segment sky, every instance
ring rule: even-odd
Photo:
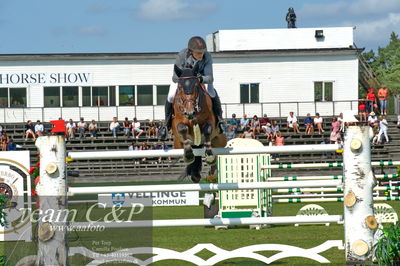
[[[257,29],[286,28],[285,16],[289,7],[293,7],[297,15],[297,27],[325,27],[350,26],[355,27],[355,44],[368,50],[386,46],[391,32],[400,33],[400,0],[240,0],[0,0],[0,31],[1,35],[0,54],[82,53],[114,53],[177,52],[186,46],[189,38],[196,35],[204,37],[218,30],[237,29]]]

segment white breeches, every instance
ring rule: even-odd
[[[172,103],[175,97],[177,89],[177,85],[176,83],[172,83],[170,86],[167,98],[168,102]],[[205,84],[206,86],[207,91],[209,95],[213,98],[214,98],[216,94],[215,89],[213,85],[214,84]]]

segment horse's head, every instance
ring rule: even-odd
[[[198,69],[197,63],[193,69],[184,68],[186,69],[181,69],[175,65],[175,72],[179,78],[178,85],[178,91],[177,95],[178,99],[178,105],[180,112],[190,120],[194,120],[196,113],[200,112],[199,101],[199,81],[197,77]]]

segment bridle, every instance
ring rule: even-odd
[[[186,115],[187,110],[185,110],[186,104],[191,103],[194,107],[195,114],[200,112],[201,111],[200,102],[199,86],[200,86],[199,82],[196,76],[189,76],[187,77],[180,77],[179,80],[187,80],[191,79],[196,80],[196,82],[191,89],[195,91],[190,94],[185,92],[185,89],[183,85],[182,86],[180,82],[178,82],[178,93],[177,92],[178,108],[179,112],[183,115]],[[186,97],[182,97],[182,95],[184,96]]]

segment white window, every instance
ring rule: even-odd
[[[329,81],[330,82],[318,81],[316,82],[314,82],[314,91],[315,101],[332,101],[333,99],[333,82]]]
[[[249,83],[247,84],[240,84],[240,103],[259,103],[259,83]]]

